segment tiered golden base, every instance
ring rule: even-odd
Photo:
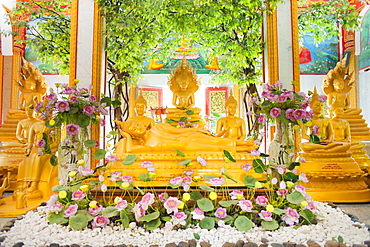
[[[181,157],[174,150],[174,154],[154,153],[147,154],[147,153],[136,154],[138,160],[132,165],[128,166],[122,164],[122,160],[124,160],[128,154],[116,154],[120,160],[108,166],[108,172],[121,171],[123,175],[129,175],[134,177],[134,185],[139,186],[168,186],[171,179],[177,176],[184,176],[184,170],[193,170],[194,172],[193,176],[216,176],[221,177],[221,168],[226,168],[225,173],[238,182],[236,183],[227,179],[227,186],[234,187],[245,186],[243,181],[246,175],[254,177],[261,180],[264,178],[262,174],[258,174],[251,171],[246,172],[241,169],[243,165],[248,163],[252,164],[255,157],[247,153],[232,153],[232,154],[237,163],[229,162],[225,162],[223,153],[218,152],[200,153],[195,153]],[[155,178],[152,182],[148,183],[143,182],[139,179],[139,175],[147,173],[147,170],[141,167],[140,163],[144,161],[152,161],[156,170]],[[197,157],[200,156],[207,161],[207,165],[203,166],[197,162]],[[180,162],[187,159],[192,159],[190,166],[179,165]],[[208,182],[201,180],[201,184],[211,185]],[[195,186],[194,182],[191,186]]]
[[[177,126],[180,119],[185,117],[186,119],[185,123],[187,127],[191,127],[195,124],[198,125],[198,128],[203,128],[205,124],[205,123],[200,114],[201,109],[195,108],[184,109],[172,108],[168,108],[167,110],[168,114],[167,115],[167,119],[174,120],[176,121],[169,124],[175,127]],[[193,114],[189,115],[187,113],[188,109],[194,112]]]
[[[352,153],[346,153],[300,153],[300,156],[305,158],[307,162],[302,164],[301,162],[300,171],[306,174],[310,182],[303,184],[308,190],[308,194],[310,194],[314,200],[321,201],[343,202],[347,203],[352,202],[370,202],[370,191],[366,183],[366,174],[362,171],[357,163],[351,157]]]
[[[44,198],[32,199],[28,199],[27,202],[27,207],[20,209],[16,209],[16,203],[11,196],[2,199],[5,201],[5,204],[0,206],[0,217],[16,217],[22,214],[24,214],[39,207],[41,203],[46,201],[49,200]]]
[[[358,114],[346,114],[341,118],[348,121],[350,125],[351,138],[352,140],[353,141],[370,140],[370,129],[365,121],[365,120],[362,115]]]

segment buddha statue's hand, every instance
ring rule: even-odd
[[[206,130],[198,129],[197,130],[198,132],[211,136],[212,136],[214,135],[210,132]]]

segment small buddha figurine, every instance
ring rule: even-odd
[[[36,119],[35,118],[35,114],[33,105],[31,105],[25,109],[26,111],[27,118],[22,120],[18,122],[16,132],[16,138],[23,144],[27,144],[29,136],[29,132],[31,127],[34,123],[41,121]]]
[[[310,142],[302,143],[301,146],[302,150],[308,153],[311,152],[313,153],[318,152],[326,152],[339,153],[346,152],[351,146],[342,141],[334,142],[334,132],[332,124],[330,119],[324,117],[323,112],[323,108],[325,100],[318,95],[316,87],[315,86],[310,105],[313,111],[312,122],[312,127],[303,126],[302,138],[310,140],[310,134],[313,133],[320,138],[320,144]]]
[[[200,129],[194,128],[176,128],[167,124],[159,123],[149,130],[148,130],[139,122],[133,119],[128,120],[119,124],[122,128],[121,133],[123,137],[116,146],[116,153],[126,153],[130,152],[134,153],[147,152],[172,152],[174,148],[181,151],[200,152],[204,151],[209,152],[220,152],[224,150],[241,152],[245,151],[249,152],[255,148],[254,141],[253,139],[246,141],[225,138],[221,138],[209,135],[209,133]],[[133,138],[140,139],[140,145],[134,144],[132,141]]]
[[[135,102],[135,110],[137,115],[131,118],[132,119],[136,120],[143,124],[146,128],[147,130],[151,129],[154,125],[155,123],[153,119],[145,116],[144,115],[146,111],[147,107],[147,102],[143,96],[142,95],[142,91],[140,88],[140,92],[138,97]]]
[[[199,86],[199,82],[195,73],[190,65],[184,57],[181,62],[181,65],[177,67],[175,71],[170,74],[169,82],[168,82],[170,89],[173,93],[173,98],[172,103],[175,107],[180,108],[185,108],[194,107],[195,103],[194,93],[198,90]]]
[[[233,139],[244,140],[246,136],[245,125],[245,121],[241,118],[235,116],[236,111],[237,107],[237,102],[233,96],[231,91],[230,96],[226,102],[225,103],[226,113],[227,111],[227,116],[219,119],[217,122],[216,129],[216,135],[217,137],[221,137]]]

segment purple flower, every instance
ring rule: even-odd
[[[54,101],[57,100],[57,95],[54,93],[50,93],[52,94],[46,95],[46,100],[50,101]]]
[[[93,106],[84,106],[83,109],[83,113],[88,115],[92,115],[93,114],[95,109],[94,108]]]
[[[258,119],[258,123],[264,123],[266,120],[266,115],[265,114],[261,114]]]
[[[288,190],[286,189],[280,188],[275,192],[280,196],[284,196],[288,194]]]
[[[69,101],[73,103],[77,102],[77,97],[75,96],[71,96],[69,99]]]
[[[70,110],[69,103],[64,101],[59,101],[56,103],[56,107],[59,112],[63,112],[68,111]]]
[[[212,177],[209,181],[209,183],[213,185],[214,186],[220,186],[224,184],[225,183],[225,179],[222,177]]]
[[[305,173],[301,173],[299,176],[299,180],[300,180],[305,183],[309,182],[309,179],[308,181],[307,177]]]
[[[298,109],[296,109],[293,114],[294,118],[297,120],[303,119],[305,116],[306,115],[304,110]]]
[[[92,175],[94,172],[94,170],[87,167],[83,168],[85,167],[79,166],[78,169],[78,171],[81,175],[86,176]]]
[[[256,201],[257,204],[263,206],[267,206],[268,202],[268,199],[264,196],[257,196]]]
[[[192,179],[190,176],[187,176],[183,178],[182,181],[183,186],[184,184],[187,185],[191,183],[192,183],[193,180]]]
[[[80,132],[79,131],[80,126],[72,124],[70,124],[66,126],[66,130],[68,135],[76,135]]]
[[[271,183],[273,184],[277,184],[278,181],[276,177],[275,177],[271,179]]]
[[[318,135],[320,127],[316,125],[315,124],[312,128],[313,133],[314,135]]]
[[[281,166],[276,166],[277,170],[279,174],[285,174],[286,172],[286,168]]]
[[[296,209],[293,209],[289,207],[285,210],[287,211],[281,218],[287,225],[291,226],[295,224],[296,222],[298,225],[299,221],[299,217],[300,217]]]
[[[163,206],[165,207],[168,214],[170,214],[172,212],[178,212],[178,208],[177,208],[180,204],[180,200],[178,198],[174,197],[170,197],[165,201]]]
[[[58,194],[53,194],[49,199],[47,203],[47,206],[51,206],[55,204],[55,203],[58,199]]]
[[[45,146],[46,143],[44,139],[42,139],[37,142],[37,146],[41,148]]]
[[[274,109],[273,107],[270,111],[270,114],[272,118],[276,118],[276,117],[280,116],[281,112],[281,109],[279,108],[274,107]]]
[[[155,164],[151,161],[144,161],[140,164],[142,167],[143,168],[149,168],[153,166]]]
[[[108,110],[103,107],[102,107],[99,109],[102,115],[108,115],[109,114]]]
[[[272,213],[264,210],[260,210],[262,211],[258,214],[260,216],[262,220],[268,221],[272,221]]]
[[[166,201],[165,197],[165,193],[162,193],[158,195],[158,197],[159,201],[164,202]]]
[[[140,222],[139,218],[143,217],[144,215],[145,217],[146,212],[141,203],[136,203],[132,209],[131,211],[134,212],[135,218],[137,222]]]
[[[104,207],[102,205],[98,204],[93,208],[94,207],[89,207],[88,209],[88,213],[93,216],[97,216],[103,211]]]
[[[203,220],[205,218],[204,214],[204,210],[203,212],[200,208],[196,208],[190,213],[192,214],[192,218],[195,220]]]
[[[327,96],[319,96],[318,99],[320,102],[326,102],[327,100]]]
[[[96,101],[96,97],[93,95],[92,94],[89,98],[89,100],[93,102],[94,104]]]
[[[92,222],[92,228],[103,228],[110,223],[110,222],[109,218],[102,216],[98,216],[94,218]]]
[[[114,207],[118,210],[116,211],[121,211],[127,207],[128,205],[127,201],[125,200],[120,200]]]
[[[207,165],[207,161],[203,158],[200,156],[199,157],[198,155],[197,160],[202,166],[206,166]]]
[[[170,230],[174,227],[173,226],[172,222],[168,222],[170,221],[166,222],[164,228]]]
[[[287,97],[280,95],[277,100],[279,103],[284,103],[287,99]]]
[[[178,122],[178,126],[180,126],[180,128],[186,128],[186,126],[185,122]]]
[[[67,87],[67,89],[66,87],[62,93],[63,94],[73,94],[75,90],[69,87]]]
[[[235,199],[241,200],[239,199],[243,198],[243,191],[239,190],[233,190],[230,194],[232,200],[237,200]]]
[[[72,200],[79,201],[83,200],[84,199],[86,195],[85,194],[82,190],[78,189],[78,190],[72,193]]]
[[[62,204],[58,202],[58,203],[52,205],[47,208],[47,211],[50,212],[61,212],[63,210],[63,206]]]
[[[183,179],[181,179],[183,178],[179,176],[174,178],[173,177],[170,181],[170,184],[175,185],[173,186],[181,185]]]
[[[107,161],[112,162],[117,162],[118,161],[118,157],[117,157],[113,155],[108,155],[106,158]]]
[[[306,163],[306,159],[304,157],[300,157],[300,162],[305,163]]]
[[[123,182],[127,182],[131,184],[133,181],[133,180],[132,176],[126,175],[124,176],[121,177],[121,178]]]
[[[292,91],[286,91],[282,93],[281,96],[284,96],[288,98],[293,98],[294,95]]]
[[[226,208],[225,208],[219,207],[221,208],[217,208],[214,214],[215,214],[216,217],[222,219],[226,217],[227,215]]]
[[[244,171],[249,171],[252,167],[253,166],[249,163],[245,164],[242,166],[242,168]]]
[[[100,121],[100,125],[103,126],[107,125],[106,124],[106,120],[105,119],[101,119]]]
[[[179,212],[174,213],[174,215],[173,215],[171,220],[170,221],[175,225],[179,225],[177,224],[183,225],[187,224],[186,223],[185,219],[186,221],[187,215],[184,213],[186,212],[181,211]]]
[[[287,118],[292,121],[296,120],[295,119],[293,113],[294,113],[294,109],[289,108],[289,110],[288,108],[285,112],[286,119]]]
[[[252,212],[251,211],[253,207],[253,205],[251,201],[249,200],[240,200],[238,203],[238,204],[242,211],[248,212]]]
[[[154,194],[150,193],[146,193],[142,198],[140,202],[141,203],[144,210],[147,210],[149,205],[153,204],[154,202]]]
[[[256,150],[252,150],[251,153],[251,155],[255,156],[259,156],[260,155],[260,151],[255,149]]]
[[[190,176],[194,174],[194,171],[192,170],[185,170],[184,173],[186,176]]]
[[[70,218],[74,216],[75,216],[75,213],[76,215],[78,209],[78,205],[76,204],[71,204],[64,212],[64,217],[66,218]]]
[[[106,192],[107,190],[108,189],[106,184],[102,184],[101,186],[101,190],[102,192]]]
[[[116,181],[116,180],[121,178],[121,174],[123,173],[116,171],[118,172],[114,172],[110,174],[110,181]]]

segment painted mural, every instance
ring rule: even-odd
[[[370,67],[370,10],[368,10],[364,16],[362,22],[362,26],[361,39],[360,37],[361,43],[361,53],[359,57],[359,68],[361,69],[365,69]]]
[[[312,35],[304,35],[302,40],[302,44],[300,48],[300,74],[314,74],[318,75],[327,74],[330,69],[333,69],[338,61],[338,43],[337,39],[326,40],[320,43],[315,44]]]

